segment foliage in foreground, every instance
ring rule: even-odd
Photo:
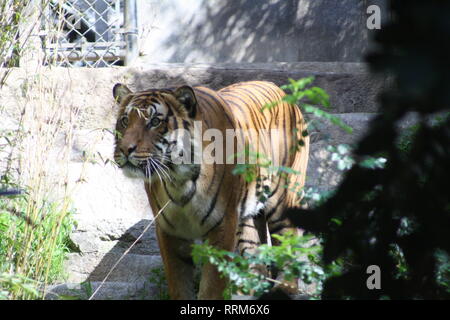
[[[357,157],[384,155],[387,160],[387,166],[372,171],[360,166],[353,166],[334,195],[322,205],[312,210],[288,210],[287,215],[299,226],[315,233],[323,235],[324,243],[323,261],[327,263],[351,256],[353,264],[340,275],[326,279],[322,298],[389,299],[450,299],[449,283],[450,221],[450,179],[448,165],[450,161],[450,118],[445,119],[437,126],[431,123],[430,116],[450,110],[450,82],[448,64],[450,52],[450,30],[447,23],[450,12],[450,3],[442,1],[399,0],[391,3],[394,20],[381,30],[376,37],[380,49],[369,56],[369,62],[373,71],[392,74],[394,80],[390,88],[386,88],[382,95],[380,113],[371,124],[369,131],[354,150]],[[398,122],[412,112],[416,112],[419,118],[418,125],[407,146],[408,152],[404,155],[405,145],[398,144],[399,138]],[[366,283],[368,276],[366,270],[369,265],[378,265],[381,271],[381,289],[368,290]],[[333,223],[336,218],[340,224]]]
[[[13,198],[0,197],[0,299],[31,299],[43,297],[43,285],[60,279],[63,273],[63,264],[66,254],[69,250],[69,234],[74,224],[69,213],[55,203],[48,203],[44,201],[40,204],[34,203],[25,195]]]
[[[239,292],[243,294],[251,294],[258,297],[267,292],[274,284],[278,284],[278,281],[270,277],[262,275],[254,270],[254,266],[267,266],[271,269],[283,270],[284,274],[284,280],[289,281],[295,278],[300,278],[304,283],[309,284],[315,283],[317,292],[321,292],[321,284],[325,278],[325,273],[323,269],[315,263],[319,262],[320,246],[315,244],[311,244],[313,236],[295,236],[291,234],[275,235],[276,239],[280,241],[280,244],[276,246],[270,246],[265,244],[260,246],[256,254],[250,254],[246,253],[242,256],[236,253],[226,251],[215,248],[207,243],[194,245],[192,255],[196,264],[209,263],[216,265],[219,271],[230,280],[229,285],[225,293],[227,299],[232,294]]]

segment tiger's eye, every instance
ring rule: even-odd
[[[159,118],[155,117],[151,119],[150,122],[150,127],[157,127],[161,122],[161,120]]]
[[[127,127],[128,125],[128,118],[127,116],[123,116],[121,119],[121,124],[123,127]]]

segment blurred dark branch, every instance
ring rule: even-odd
[[[447,193],[450,188],[450,122],[449,118],[436,125],[430,124],[430,117],[450,111],[450,2],[437,0],[391,0],[392,20],[377,33],[375,40],[379,47],[366,57],[372,72],[392,76],[392,86],[381,93],[379,115],[371,122],[368,132],[359,143],[355,152],[357,156],[386,156],[387,162],[386,168],[374,170],[356,166],[348,171],[334,196],[322,205],[311,210],[290,209],[285,213],[296,225],[308,231],[322,235],[324,239],[324,250],[323,263],[328,264],[340,258],[350,259],[352,263],[342,274],[328,279],[324,287],[323,298],[334,298],[379,299],[386,296],[392,299],[441,299],[450,298],[450,293],[447,288],[450,279],[438,280],[438,251],[443,250],[447,256],[450,251],[450,200]],[[411,112],[417,113],[419,117],[419,131],[412,137],[411,149],[406,155],[396,146],[401,133],[398,129],[398,122]],[[366,285],[367,278],[366,269],[370,265],[380,266],[382,288],[378,290],[369,290]],[[392,246],[397,246],[404,257],[406,273],[399,277],[398,261],[392,253]],[[402,230],[402,221],[406,221],[413,226]]]

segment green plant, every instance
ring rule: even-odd
[[[39,291],[37,290],[38,286],[37,282],[23,276],[15,274],[12,274],[8,272],[0,272],[0,300],[7,300],[11,298],[11,293],[20,291],[25,293],[31,297],[39,297]]]
[[[415,139],[417,134],[420,131],[421,125],[420,121],[404,129],[400,134],[397,143],[397,147],[403,157],[408,157],[412,147],[414,139]],[[431,127],[435,127],[435,128],[446,124],[444,122],[450,118],[450,112],[446,112],[442,114],[432,117],[430,121],[431,123]]]
[[[86,300],[93,294],[94,290],[91,282],[89,281],[85,281],[81,283],[79,289],[69,289],[69,294],[60,294],[56,296],[60,300]]]
[[[449,253],[443,250],[439,249],[434,253],[438,262],[437,265],[436,275],[436,279],[437,283],[445,289],[447,293],[450,293],[450,258]]]
[[[289,78],[289,84],[280,87],[288,93],[281,100],[292,105],[297,105],[305,112],[310,113],[321,119],[325,119],[336,125],[349,133],[352,133],[353,129],[347,125],[338,117],[320,108],[319,106],[330,108],[329,96],[322,88],[316,87],[306,87],[313,83],[315,78],[313,76],[296,80]],[[276,107],[280,102],[274,102],[266,105],[263,109]]]
[[[342,121],[340,118],[320,108],[330,108],[329,96],[322,88],[316,87],[307,87],[315,81],[313,76],[297,80],[289,79],[290,84],[288,84],[280,87],[288,93],[281,100],[292,105],[298,105],[303,111],[314,115],[317,119],[312,120],[308,123],[308,127],[313,126],[313,121],[329,121],[342,129],[348,133],[352,133],[353,129]],[[243,176],[247,182],[254,181],[257,177],[258,168],[265,168],[268,173],[277,175],[284,174],[300,174],[291,168],[282,166],[274,166],[270,160],[266,155],[256,152],[247,147],[242,154],[238,153],[233,157],[239,157],[243,156],[249,160],[248,163],[236,165],[233,171],[234,174],[239,174]],[[329,146],[328,151],[333,152],[332,161],[338,161],[338,168],[341,170],[348,169],[352,166],[354,162],[349,153],[349,147],[345,145],[340,145],[336,147]],[[383,160],[381,158],[377,160],[373,159],[365,159],[362,165],[373,166],[382,165]],[[275,108],[280,102],[276,101],[265,105],[261,110]],[[304,145],[301,139],[297,147],[290,152],[295,152]],[[306,129],[302,134],[303,137],[308,136]],[[340,154],[346,157],[335,157]],[[297,192],[302,192],[302,190],[297,190]]]
[[[3,272],[9,271],[9,276],[17,276],[22,282],[17,283],[26,283],[28,287],[12,286],[8,283],[0,284],[3,289],[9,288],[11,298],[35,298],[44,296],[42,285],[60,279],[63,272],[63,264],[66,254],[69,250],[69,235],[74,225],[70,213],[56,203],[44,201],[39,204],[33,204],[27,194],[12,198],[0,198],[0,267]],[[29,217],[30,208],[35,211],[32,219],[23,217]],[[38,285],[34,291],[29,290],[30,285]],[[34,279],[31,281],[23,282],[22,279]]]
[[[315,263],[319,260],[320,250],[320,246],[316,244],[311,244],[313,236],[296,236],[292,234],[286,234],[284,235],[275,235],[276,239],[281,243],[277,246],[261,245],[256,254],[245,254],[242,256],[236,253],[226,251],[215,248],[207,243],[194,245],[192,254],[195,264],[210,263],[216,266],[220,272],[230,280],[229,285],[225,293],[225,298],[230,298],[231,294],[240,293],[259,296],[266,292],[275,284],[280,284],[280,281],[264,275],[255,270],[255,266],[261,265],[274,267],[279,270],[283,270],[284,276],[283,280],[290,281],[295,278],[299,277],[304,283],[309,284],[314,283],[317,285],[316,290],[316,295],[321,289],[321,284],[325,278],[325,273],[322,267]]]
[[[19,189],[23,193],[16,197],[0,198],[0,272],[11,277],[33,280],[28,285],[36,285],[37,296],[28,290],[19,286],[12,286],[5,282],[1,286],[8,299],[29,299],[44,298],[47,285],[63,277],[63,263],[69,247],[69,234],[74,225],[71,215],[68,177],[65,166],[56,169],[55,160],[50,158],[50,151],[55,145],[62,132],[67,138],[67,144],[60,150],[59,159],[65,163],[69,162],[73,135],[73,122],[77,113],[73,112],[70,117],[65,118],[64,109],[56,98],[56,84],[47,80],[41,71],[24,78],[20,97],[16,97],[19,117],[16,129],[0,130],[0,152],[2,159],[0,170],[0,190]]]
[[[156,268],[151,269],[151,274],[149,278],[149,281],[156,286],[157,292],[157,297],[155,297],[159,300],[169,300],[169,296],[167,288],[167,284],[165,274],[163,268],[159,267],[154,267]]]
[[[84,299],[91,297],[94,291],[94,290],[90,281],[85,281],[80,284],[82,295],[83,298],[84,296]]]
[[[277,175],[300,174],[291,168],[283,166],[274,166],[269,158],[265,155],[261,153],[251,150],[250,147],[246,147],[242,153],[238,153],[233,157],[237,157],[244,156],[248,161],[248,163],[238,164],[237,163],[232,172],[232,173],[236,175],[242,175],[247,182],[255,181],[258,177],[258,171],[261,167],[265,169],[266,174],[270,175],[272,174]]]
[[[0,128],[0,191],[13,189],[22,191],[21,195],[16,197],[0,198],[0,290],[6,299],[32,299],[44,297],[47,284],[51,283],[63,277],[63,264],[66,254],[69,250],[69,234],[74,225],[72,218],[71,201],[70,196],[79,183],[69,180],[68,167],[72,150],[74,129],[77,128],[79,111],[72,103],[63,103],[61,97],[66,95],[67,91],[58,80],[49,77],[44,63],[34,63],[40,59],[28,58],[41,50],[37,50],[41,40],[29,35],[38,33],[41,22],[41,16],[46,13],[49,0],[35,1],[0,0],[0,26],[2,30],[0,38],[0,65],[3,69],[0,73],[0,88],[7,80],[7,76],[19,62],[25,74],[17,81],[21,81],[20,89],[13,97],[3,100],[0,109],[1,118],[14,118],[11,125],[15,128]],[[66,141],[58,151],[58,161],[51,154],[61,137]],[[56,35],[63,26],[62,20],[55,21],[58,26],[50,28],[49,32]],[[86,162],[97,160],[89,153],[84,162],[79,181],[83,181],[83,176]],[[29,290],[32,285],[35,290]]]

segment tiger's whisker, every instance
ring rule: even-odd
[[[172,179],[168,172],[168,167],[166,166],[157,159],[153,159],[153,161],[154,165],[158,167],[163,175],[169,179],[171,182],[172,180]],[[167,169],[166,169],[160,165],[164,165]]]
[[[156,166],[155,164],[154,166],[154,162],[152,158],[150,158],[149,157],[150,163],[154,169],[157,174],[159,178],[161,183],[163,183],[161,176],[157,167]]]
[[[154,160],[157,161],[159,164],[160,165],[164,167],[167,171],[170,171],[170,169],[167,165],[162,162],[160,161],[162,160],[156,159]]]
[[[147,159],[146,163],[147,163],[145,167],[146,174],[149,178],[150,185],[151,187],[151,174],[149,166],[149,162]]]

